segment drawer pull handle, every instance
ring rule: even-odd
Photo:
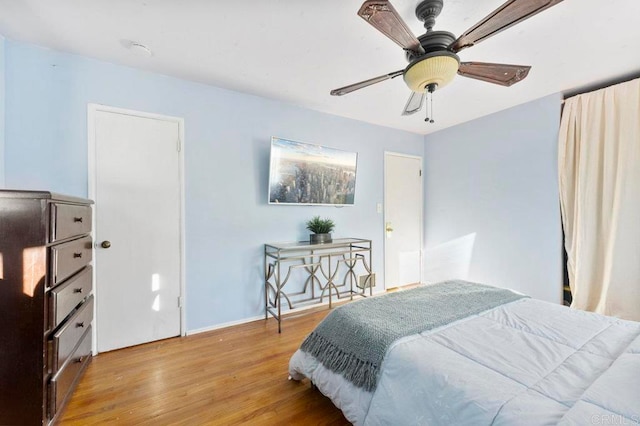
[[[74,222],[77,222],[82,223],[83,221],[83,217],[74,217]]]
[[[76,293],[82,293],[83,291],[83,289],[81,288],[75,288],[73,292]]]
[[[80,258],[82,257],[82,253],[81,252],[79,253],[73,253],[73,258]]]
[[[80,328],[84,328],[84,322],[80,322],[76,324],[76,327]]]

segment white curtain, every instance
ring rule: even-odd
[[[559,137],[559,176],[562,217],[565,234],[570,285],[573,297],[572,307],[627,319],[640,321],[640,78],[597,91],[576,96],[565,101]]]

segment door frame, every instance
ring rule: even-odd
[[[401,153],[390,151],[384,151],[383,194],[384,199],[383,228],[384,255],[383,256],[385,280],[385,290],[388,289],[387,284],[387,259],[388,251],[386,231],[387,215],[388,198],[387,189],[387,179],[388,165],[387,158],[391,156],[415,159],[419,160],[421,166],[419,203],[420,207],[420,251],[420,283],[424,283],[424,175],[423,170],[424,160],[422,156]]]
[[[186,281],[185,262],[185,190],[184,167],[184,118],[139,111],[92,103],[88,103],[87,116],[88,144],[88,198],[95,200],[97,192],[97,171],[95,121],[97,112],[106,112],[178,123],[179,137],[178,145],[179,191],[180,212],[179,235],[179,272],[180,310],[180,336],[186,336],[186,290],[185,285]],[[97,336],[99,328],[97,312],[97,303],[94,303],[94,326],[92,330],[93,337],[92,349],[93,355],[97,355]],[[99,300],[99,285],[97,281],[97,273],[98,265],[97,256],[93,256],[93,277],[94,287],[93,292],[95,299]],[[94,248],[97,248],[96,236],[98,231],[96,221],[97,215],[93,214],[92,225],[94,240]],[[97,209],[97,205],[93,204],[93,210]]]

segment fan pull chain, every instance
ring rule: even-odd
[[[433,98],[433,92],[430,93],[431,113],[431,118],[430,123],[434,123],[434,115]]]
[[[433,98],[433,92],[432,90],[428,90],[426,94],[427,94],[426,106],[425,111],[426,109],[426,117],[424,121],[430,123],[435,123],[434,119]]]
[[[426,115],[425,122],[429,122],[430,118],[429,119],[430,105],[430,99],[431,93],[427,91],[426,94],[425,109]]]

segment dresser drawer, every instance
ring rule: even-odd
[[[49,309],[51,321],[51,328],[53,329],[63,322],[63,321],[75,307],[91,293],[92,289],[92,266],[87,267],[67,281],[51,290],[49,294]]]
[[[90,206],[85,206],[66,204],[53,203],[51,209],[50,241],[53,242],[78,235],[83,235],[91,232],[92,216],[92,210]]]
[[[82,238],[51,247],[52,277],[53,282],[52,285],[56,285],[60,283],[65,279],[81,269],[92,260],[92,240],[90,235]]]
[[[91,359],[91,352],[92,332],[91,327],[88,327],[79,344],[71,355],[69,362],[52,378],[49,387],[49,418],[53,418],[55,414],[59,411],[80,378],[80,375]]]
[[[88,300],[75,312],[53,336],[51,340],[51,356],[52,360],[51,369],[52,373],[58,371],[73,352],[78,343],[85,332],[90,327],[93,316],[93,296],[90,296]]]

